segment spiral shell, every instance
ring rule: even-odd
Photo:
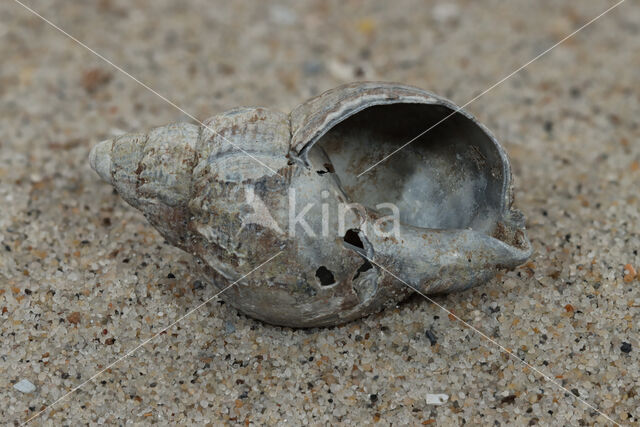
[[[512,194],[509,160],[496,139],[470,115],[446,100],[419,89],[398,84],[369,82],[341,86],[310,100],[287,114],[262,108],[238,108],[210,118],[202,126],[180,123],[159,127],[148,132],[125,135],[98,144],[90,154],[91,165],[105,181],[111,183],[126,202],[143,212],[148,221],[172,244],[194,256],[194,263],[202,279],[221,289],[238,280],[220,296],[245,314],[271,323],[299,327],[340,324],[397,303],[416,290],[426,294],[466,289],[490,278],[498,267],[513,267],[525,261],[531,253],[522,215],[511,208]],[[386,203],[398,208],[397,234],[387,233],[391,222],[382,213]],[[358,173],[392,151],[398,152],[359,178]],[[246,277],[242,277],[278,252],[282,253]],[[432,125],[432,129],[405,147],[401,146]]]

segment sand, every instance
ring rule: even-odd
[[[466,107],[494,132],[512,157],[516,205],[525,214],[534,252],[530,263],[467,292],[438,297],[434,300],[491,338],[493,343],[419,296],[393,309],[335,328],[299,330],[270,326],[246,317],[218,300],[212,301],[124,359],[117,360],[215,294],[191,274],[188,255],[171,246],[88,167],[87,156],[92,145],[112,135],[190,119],[185,114],[10,0],[0,6],[0,420],[17,425],[38,414],[33,425],[134,424],[300,424],[583,425],[639,422],[640,278],[631,270],[640,270],[640,99],[637,71],[640,67],[640,6],[630,0]],[[142,1],[52,2],[29,0],[28,5],[190,114],[202,119],[239,105],[260,105],[287,111],[305,99],[342,83],[358,80],[386,80],[415,85],[447,97],[461,106],[609,7],[613,2],[437,2],[266,2]],[[507,356],[495,343],[514,352]],[[20,387],[22,379],[37,387]]]

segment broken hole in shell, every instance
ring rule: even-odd
[[[320,266],[316,271],[315,275],[319,281],[321,286],[326,287],[335,284],[335,279],[333,273],[328,269],[324,266]]]
[[[364,245],[358,234],[360,230],[354,229],[350,229],[348,230],[347,230],[344,236],[344,242],[348,244],[359,248],[364,249]]]
[[[364,245],[359,235],[360,230],[356,229],[348,229],[343,238],[346,247],[353,249],[364,257]],[[360,275],[361,273],[369,270],[373,267],[369,261],[365,258],[364,262],[358,269],[352,280],[356,280]],[[357,248],[361,250],[355,249]]]

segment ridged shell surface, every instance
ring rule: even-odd
[[[365,82],[338,87],[304,103],[287,114],[263,108],[237,108],[208,119],[200,125],[179,123],[117,137],[97,145],[89,156],[93,168],[130,204],[138,209],[170,243],[191,254],[201,279],[221,290],[238,280],[220,296],[245,314],[275,324],[299,327],[335,325],[372,313],[399,302],[417,289],[425,294],[461,290],[489,279],[498,267],[512,267],[525,261],[532,251],[524,233],[523,216],[511,208],[511,175],[507,155],[492,135],[471,116],[448,101],[420,89],[392,83]],[[423,130],[448,114],[452,115],[433,134],[423,136],[373,173],[356,176],[376,156],[406,142],[407,136]],[[386,199],[399,206],[398,234],[379,233],[391,225],[381,207]],[[279,252],[279,256],[252,272],[256,267]]]

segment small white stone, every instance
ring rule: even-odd
[[[426,399],[426,403],[428,404],[437,405],[441,405],[447,402],[449,398],[449,396],[445,394],[427,394]]]
[[[22,379],[12,387],[16,388],[15,389],[23,393],[30,393],[36,390],[36,386],[32,383],[26,379]]]
[[[457,20],[460,14],[460,10],[456,4],[450,3],[439,3],[434,7],[432,12],[435,20],[439,22],[446,23],[451,23]]]
[[[353,79],[354,67],[346,62],[339,60],[335,59],[328,62],[328,70],[331,75],[338,80],[343,81],[349,81]]]

